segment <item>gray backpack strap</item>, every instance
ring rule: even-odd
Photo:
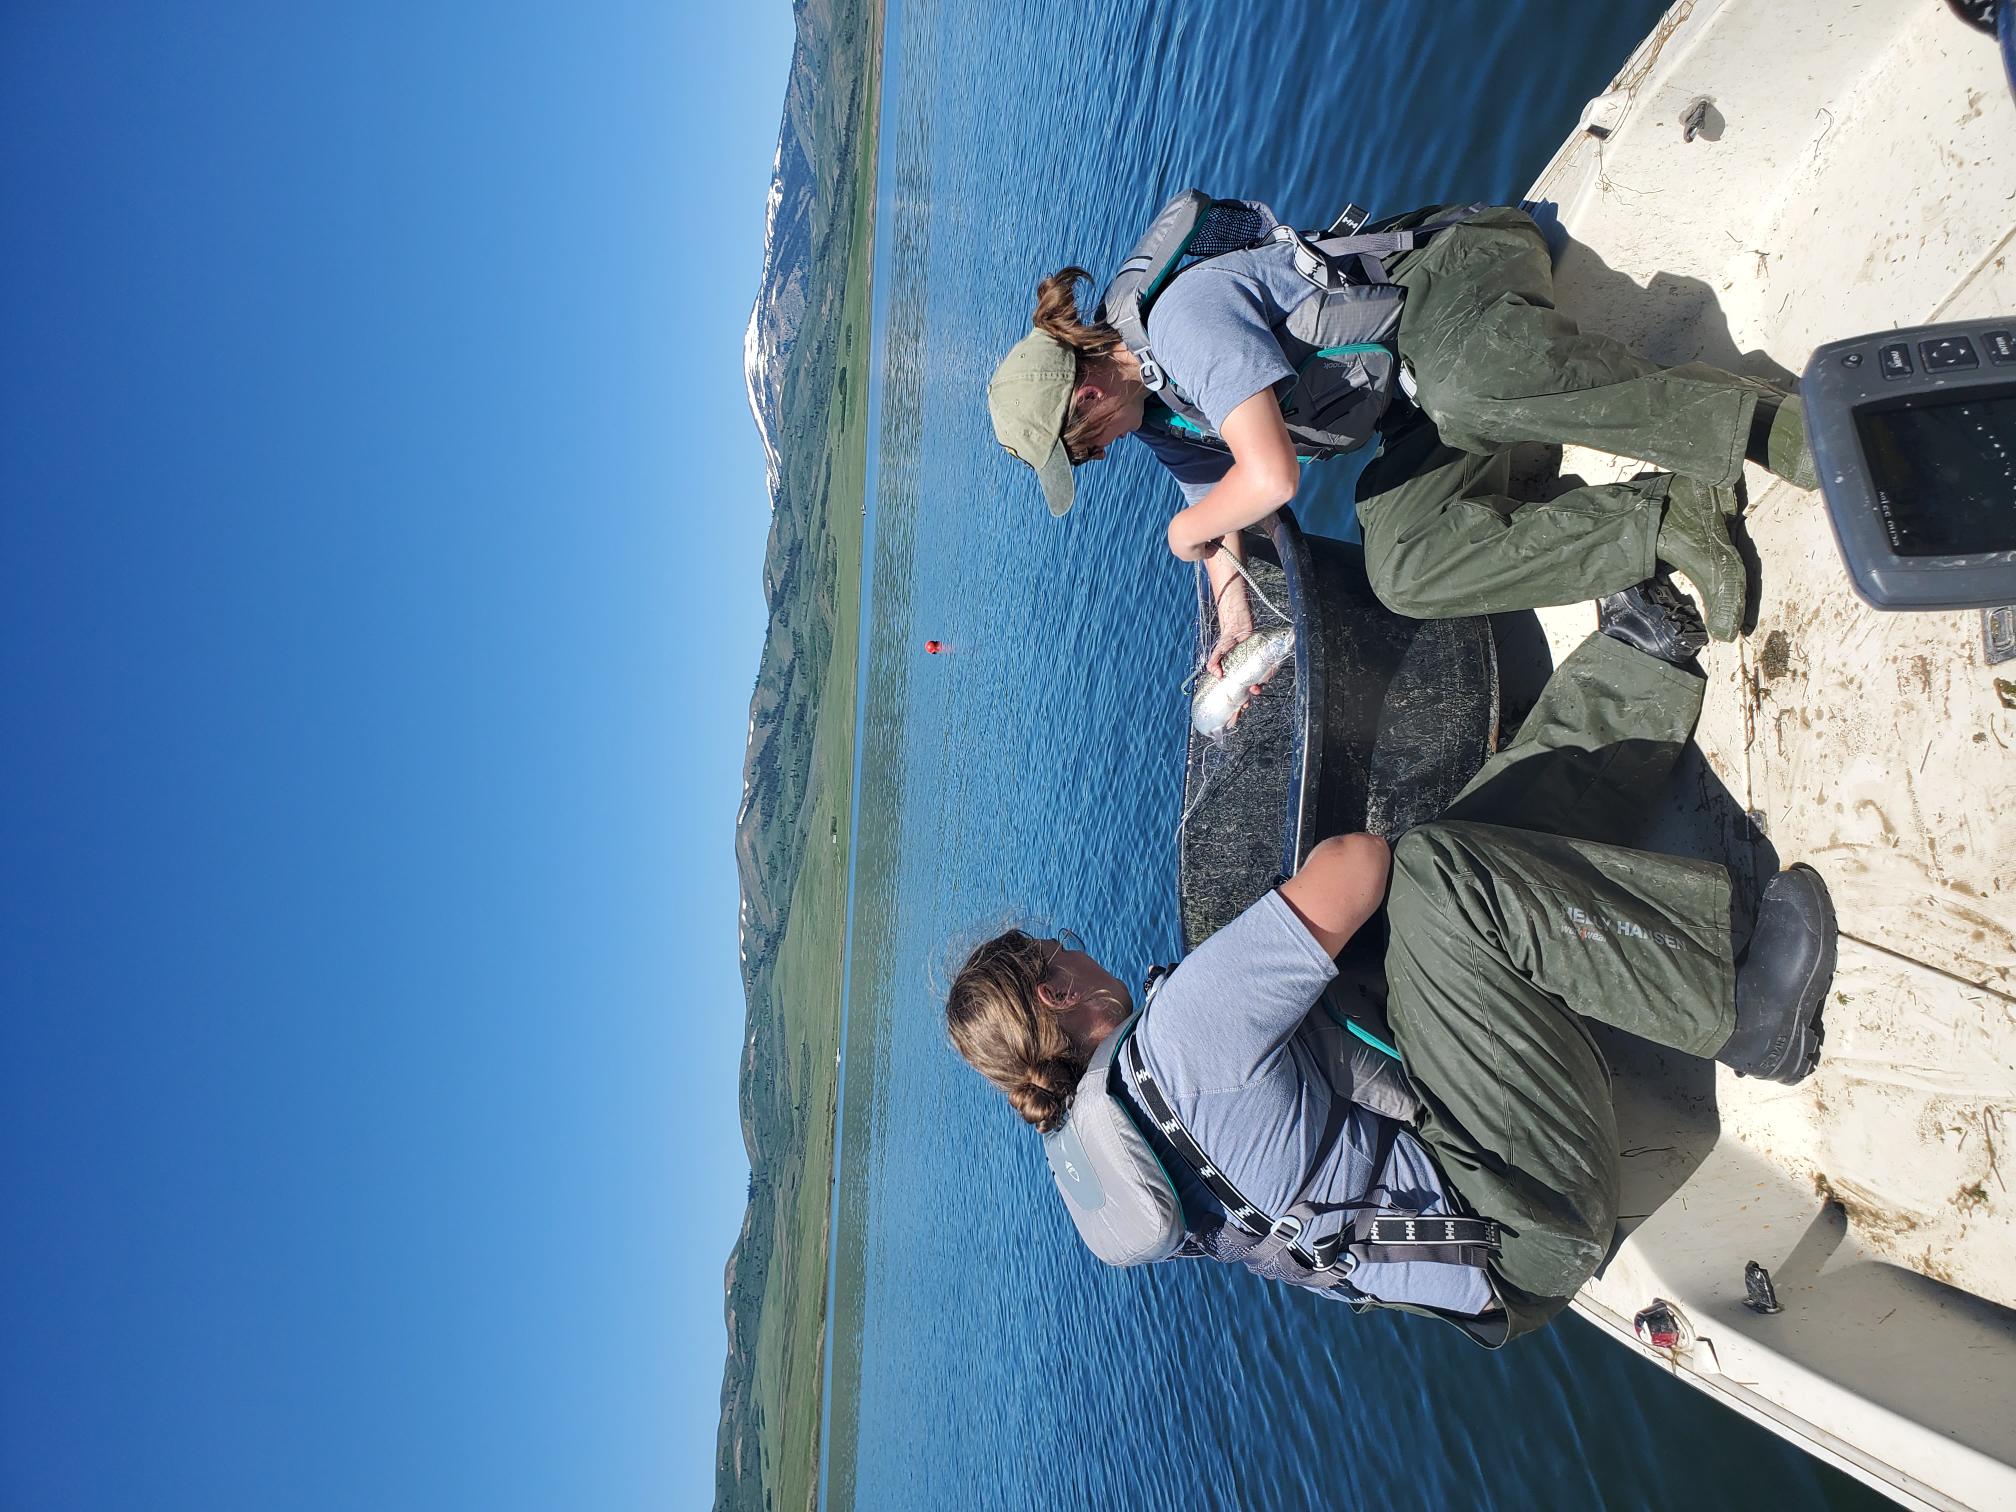
[[[1168,377],[1153,353],[1145,324],[1150,307],[1171,279],[1190,263],[1263,242],[1276,223],[1272,211],[1260,201],[1218,200],[1196,189],[1179,190],[1161,209],[1102,291],[1093,319],[1111,325],[1140,364],[1142,384],[1176,415],[1209,431],[1209,421]]]
[[[1418,232],[1408,231],[1368,234],[1313,240],[1285,225],[1275,228],[1274,238],[1294,246],[1294,264],[1298,272],[1321,290],[1332,291],[1358,285],[1390,283],[1380,258],[1413,249]]]
[[[1355,283],[1389,283],[1383,260],[1421,246],[1441,232],[1459,224],[1487,208],[1486,202],[1477,202],[1411,229],[1309,238],[1284,226],[1275,228],[1275,236],[1296,246],[1295,263],[1299,272],[1325,291]]]
[[[1103,290],[1094,318],[1111,325],[1141,365],[1141,382],[1152,392],[1160,394],[1166,381],[1149,343],[1145,324],[1148,307],[1185,256],[1213,201],[1195,188],[1179,191],[1162,208]]]

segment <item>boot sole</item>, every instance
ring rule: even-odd
[[[1817,870],[1801,862],[1786,870],[1805,873],[1813,878],[1819,906],[1821,933],[1820,952],[1802,987],[1782,1051],[1778,1052],[1769,1069],[1757,1069],[1748,1073],[1751,1077],[1786,1085],[1798,1084],[1816,1068],[1824,1035],[1824,1024],[1820,1020],[1837,962],[1838,930],[1830,893]]]

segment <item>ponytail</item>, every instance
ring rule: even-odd
[[[1037,287],[1037,303],[1032,319],[1033,326],[1074,351],[1080,360],[1104,355],[1123,345],[1116,328],[1102,322],[1087,324],[1080,319],[1075,290],[1080,281],[1091,282],[1093,274],[1082,268],[1071,265],[1040,281]]]
[[[1120,334],[1112,325],[1103,322],[1085,323],[1080,318],[1075,289],[1079,282],[1093,279],[1087,270],[1071,265],[1039,282],[1032,325],[1074,352],[1081,375],[1086,362],[1101,359],[1125,347]],[[1103,455],[1097,444],[1098,433],[1113,407],[1110,403],[1079,406],[1074,402],[1067,409],[1060,437],[1074,466]]]
[[[1062,1124],[1089,1057],[1074,1046],[1055,1013],[1039,999],[1037,989],[1047,976],[1054,951],[1021,930],[1010,930],[974,948],[952,982],[946,1006],[947,1033],[959,1054],[1006,1095],[1019,1116],[1045,1134]]]

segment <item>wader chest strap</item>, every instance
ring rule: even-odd
[[[1173,1147],[1224,1208],[1229,1221],[1245,1233],[1256,1238],[1274,1237],[1282,1241],[1298,1262],[1314,1272],[1329,1268],[1331,1258],[1301,1244],[1302,1220],[1290,1214],[1276,1220],[1245,1198],[1199,1147],[1145,1066],[1136,1036],[1129,1039],[1122,1051],[1126,1076],[1148,1112]]]
[[[1343,1249],[1354,1264],[1360,1261],[1428,1261],[1482,1267],[1502,1249],[1501,1225],[1492,1220],[1451,1215],[1386,1212],[1358,1212],[1345,1228]]]
[[[1223,1207],[1231,1224],[1268,1247],[1283,1249],[1310,1272],[1329,1272],[1341,1262],[1340,1279],[1361,1262],[1429,1261],[1482,1268],[1501,1250],[1501,1226],[1489,1219],[1365,1208],[1355,1211],[1340,1231],[1321,1240],[1304,1240],[1309,1221],[1322,1210],[1301,1201],[1277,1219],[1245,1198],[1195,1141],[1144,1064],[1137,1037],[1130,1037],[1121,1051],[1125,1077],[1170,1144]],[[1373,1154],[1374,1180],[1384,1168],[1399,1125],[1383,1119],[1382,1135]],[[1340,1131],[1349,1100],[1333,1092],[1332,1115],[1320,1148],[1327,1150]]]

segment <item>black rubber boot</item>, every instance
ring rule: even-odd
[[[1835,969],[1838,931],[1829,893],[1818,871],[1801,863],[1777,874],[1765,885],[1750,943],[1736,965],[1735,1030],[1716,1058],[1742,1075],[1790,1085],[1801,1081],[1817,1065],[1823,1030],[1819,1019]]]
[[[1603,633],[1667,663],[1700,675],[1696,654],[1707,645],[1708,636],[1695,602],[1662,574],[1598,600],[1599,628]]]

